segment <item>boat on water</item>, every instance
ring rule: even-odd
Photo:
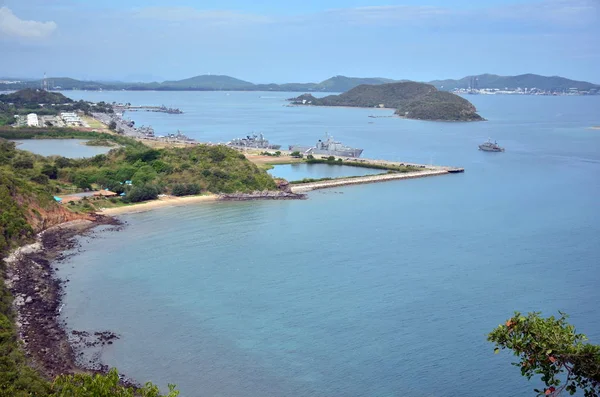
[[[248,148],[269,149],[280,149],[282,145],[276,145],[270,144],[268,140],[264,138],[264,136],[261,132],[259,135],[255,134],[249,135],[243,138],[238,138],[234,139],[227,143],[228,146]]]
[[[326,133],[325,140],[318,140],[315,146],[289,145],[289,151],[297,151],[304,154],[317,154],[346,157],[353,157],[358,158],[363,153],[363,149],[346,146],[339,141],[335,141],[333,137]]]
[[[505,149],[499,146],[496,141],[492,142],[489,138],[488,141],[480,145],[479,146],[479,150],[491,152],[503,152]]]

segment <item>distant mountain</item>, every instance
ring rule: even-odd
[[[481,75],[469,76],[456,80],[449,79],[445,80],[437,80],[429,82],[436,87],[446,91],[455,89],[466,88],[474,88],[470,86],[475,83],[478,88],[506,89],[527,88],[536,88],[548,91],[566,91],[572,88],[582,91],[587,91],[591,89],[599,89],[600,85],[593,84],[588,82],[572,80],[563,77],[555,76],[550,77],[533,74],[526,74],[515,76],[502,76],[491,74],[483,74]]]
[[[181,89],[183,88],[188,89],[202,89],[225,90],[236,90],[254,87],[254,84],[246,81],[223,75],[201,75],[186,79],[175,81],[165,81],[159,85],[161,88],[170,87]]]
[[[395,80],[388,79],[382,78],[360,78],[341,76],[336,76],[321,82],[315,86],[315,91],[334,92],[345,92],[353,88],[363,84],[372,85],[382,84],[395,82]]]
[[[47,82],[50,89],[70,90],[158,90],[169,91],[186,90],[209,91],[221,90],[242,91],[280,91],[303,92],[346,92],[362,84],[373,85],[386,84],[396,82],[405,82],[409,80],[394,80],[383,78],[363,78],[340,76],[335,76],[318,83],[256,84],[228,76],[220,75],[199,75],[188,79],[159,82],[111,82],[85,81],[68,78],[48,78]],[[473,76],[468,76],[458,80],[436,80],[428,83],[443,91],[449,91],[459,88],[469,88],[475,81],[478,88],[515,89],[519,87],[524,88],[536,88],[548,91],[565,92],[573,88],[584,93],[600,93],[600,85],[558,77],[548,77],[532,74],[527,74],[516,76],[501,76],[488,74]],[[0,90],[17,90],[25,88],[40,88],[43,80],[34,80],[26,81],[22,79],[19,83],[0,83]]]
[[[321,98],[316,98],[310,94],[304,94],[292,100],[294,104],[301,105],[332,106],[368,107],[379,108],[395,108],[399,116],[412,119],[448,121],[478,121],[484,119],[476,113],[476,108],[467,100],[457,95],[447,92],[439,91],[433,86],[429,84],[413,82],[400,82],[375,85],[360,85],[340,95],[332,95]]]

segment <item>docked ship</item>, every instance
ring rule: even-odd
[[[276,145],[270,144],[268,140],[264,138],[263,134],[261,132],[259,135],[255,134],[249,135],[243,138],[238,138],[234,139],[227,143],[228,146],[248,148],[269,149],[280,149],[282,145]]]
[[[495,140],[493,143],[489,138],[488,141],[480,145],[479,144],[479,149],[484,151],[493,152],[503,152],[505,148],[500,147]]]
[[[297,151],[304,154],[320,155],[318,154],[345,157],[352,157],[359,158],[364,149],[353,148],[344,145],[340,142],[333,139],[334,138],[326,133],[325,140],[319,139],[314,147],[295,145],[289,145],[289,151]]]

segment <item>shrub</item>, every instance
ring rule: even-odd
[[[43,174],[39,174],[34,176],[30,179],[34,182],[45,185],[48,184],[49,180],[48,176]]]
[[[140,167],[137,172],[133,175],[132,179],[133,185],[144,185],[153,181],[157,177],[157,173],[153,167],[149,165],[145,165]]]
[[[58,170],[56,166],[49,164],[45,164],[42,168],[41,173],[45,175],[50,179],[57,179],[58,175]]]
[[[17,169],[32,169],[34,165],[33,160],[30,158],[26,157],[24,158],[20,158],[13,161],[13,167]]]
[[[173,186],[172,190],[172,194],[175,196],[180,196],[195,195],[200,194],[201,190],[200,186],[198,184],[192,183],[190,184],[177,184]]]
[[[135,186],[127,192],[126,196],[124,197],[124,201],[133,203],[135,202],[139,202],[148,200],[152,200],[157,198],[160,191],[156,186],[152,185],[144,185],[142,186]]]

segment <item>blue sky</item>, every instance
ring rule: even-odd
[[[600,83],[600,0],[482,0],[478,1],[454,0],[356,0],[252,1],[232,0],[208,1],[110,0],[96,1],[74,0],[0,0],[0,76],[11,77],[67,76],[84,79],[125,80],[152,80],[179,79],[201,74],[225,74],[258,83],[320,81],[335,75],[384,77],[424,81],[485,73],[507,75],[530,73],[561,76]]]

